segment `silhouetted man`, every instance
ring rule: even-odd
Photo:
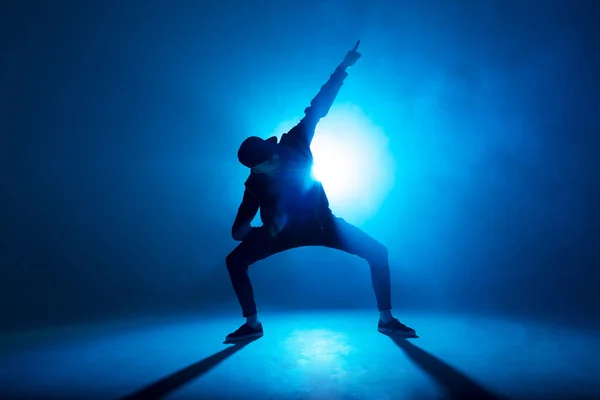
[[[226,257],[226,263],[233,287],[247,322],[226,337],[228,343],[263,336],[263,327],[258,319],[252,286],[248,274],[249,266],[274,254],[294,248],[305,246],[323,246],[344,251],[365,259],[370,266],[372,282],[380,315],[378,326],[379,332],[396,333],[409,337],[415,335],[415,331],[400,322],[391,315],[390,273],[387,248],[356,227],[333,215],[322,184],[311,177],[313,158],[310,147],[318,121],[327,115],[347,75],[346,69],[354,65],[361,56],[357,51],[360,40],[347,55],[305,110],[304,118],[277,142],[276,136],[265,140],[258,137],[248,137],[241,145],[238,152],[239,162],[252,170],[246,182],[242,201],[232,227],[232,237],[241,243]],[[259,227],[250,227],[251,222],[259,210],[263,225]]]

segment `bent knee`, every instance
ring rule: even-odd
[[[365,257],[369,263],[379,265],[388,264],[388,250],[386,246],[378,242],[376,242],[371,245],[367,257]]]
[[[236,269],[236,266],[239,266],[239,262],[237,260],[236,262],[236,257],[234,253],[230,253],[225,259],[225,262],[227,269],[231,271],[232,270]]]

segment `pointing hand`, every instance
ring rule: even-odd
[[[358,40],[353,49],[348,52],[345,57],[340,66],[341,67],[345,69],[346,68],[353,66],[358,60],[361,56],[361,55],[357,50],[360,43],[360,40]]]

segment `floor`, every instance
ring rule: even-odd
[[[267,312],[261,314],[266,336],[253,342],[236,346],[223,344],[224,335],[237,327],[241,321],[236,315],[229,318],[207,315],[187,315],[167,318],[143,319],[30,332],[0,336],[0,399],[217,399],[468,399],[559,399],[600,398],[600,340],[597,333],[559,330],[555,327],[522,322],[455,315],[403,314],[403,321],[417,330],[419,339],[399,340],[378,333],[375,328],[378,317],[371,312],[351,312],[285,313]]]

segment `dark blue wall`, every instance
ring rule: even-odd
[[[4,1],[0,6],[0,292],[2,329],[135,312],[210,306],[234,300],[222,260],[235,244],[229,236],[246,172],[236,161],[237,145],[248,135],[268,135],[282,121],[298,115],[356,38],[361,39],[363,56],[340,95],[340,102],[355,102],[388,136],[397,165],[395,185],[378,215],[360,226],[389,246],[397,308],[444,309],[537,316],[590,317],[600,312],[598,133],[598,41],[594,39],[594,2],[578,1],[324,1],[63,1],[56,2]],[[374,306],[366,263],[325,249],[303,249],[279,255],[252,268],[259,304],[289,307]]]

